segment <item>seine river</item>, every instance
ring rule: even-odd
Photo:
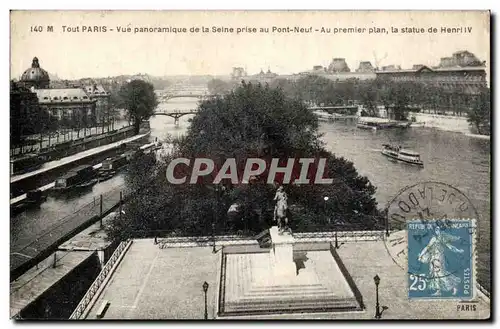
[[[486,289],[490,289],[489,269],[490,231],[490,141],[477,139],[457,133],[441,131],[427,128],[417,128],[405,130],[388,130],[375,132],[357,129],[353,123],[321,123],[320,127],[327,148],[338,156],[342,156],[353,162],[359,173],[368,177],[377,188],[376,197],[381,209],[406,186],[425,181],[437,181],[452,185],[467,195],[479,212],[479,261],[478,265],[480,282]],[[41,209],[21,214],[11,219],[11,244],[19,245],[58,222],[63,216],[71,213],[81,206],[91,201],[100,194],[115,188],[123,183],[123,178],[118,176],[108,181],[94,186],[93,191],[73,200],[59,200],[51,198],[41,206]],[[394,143],[408,147],[419,152],[425,164],[425,168],[417,168],[404,164],[391,162],[379,153],[382,143]],[[180,119],[179,126],[175,126],[172,117],[160,116],[151,118],[152,137],[158,137],[161,141],[169,134],[176,137],[185,133],[192,115],[186,115]],[[171,100],[167,103],[160,104],[160,110],[188,110],[196,107],[197,99],[181,98]]]

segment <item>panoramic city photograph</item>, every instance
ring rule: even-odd
[[[10,11],[10,318],[17,322],[31,320],[487,320],[491,318],[491,119],[490,11],[17,11]]]

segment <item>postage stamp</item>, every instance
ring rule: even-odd
[[[407,223],[408,255],[408,295],[410,299],[446,299],[469,300],[474,298],[476,273],[475,272],[475,219],[449,219],[447,225],[442,225],[439,221],[433,220],[424,221],[420,220],[411,221]]]

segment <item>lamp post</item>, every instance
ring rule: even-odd
[[[390,234],[389,231],[389,221],[388,216],[385,216],[385,225],[386,231],[386,235],[388,238]]]
[[[380,312],[379,297],[379,290],[378,290],[380,282],[380,278],[377,273],[377,275],[374,278],[374,280],[376,288],[376,308],[375,319],[380,319],[382,314],[381,310]]]
[[[216,253],[216,249],[215,230],[215,226],[218,221],[218,216],[219,196],[219,185],[217,184],[215,184],[215,188],[214,188],[216,196],[215,195],[216,199],[215,214],[214,221],[212,224],[212,232],[213,248],[212,252],[215,253]]]
[[[209,287],[209,285],[206,281],[203,283],[204,299],[204,303],[205,307],[204,318],[206,320],[208,319],[207,302],[207,291]]]
[[[214,234],[215,230],[215,223],[212,223],[212,234],[213,244],[213,248],[212,253],[216,253],[217,251],[216,252],[216,247],[215,232]]]
[[[327,215],[327,209],[326,204],[327,206],[327,200],[328,202],[329,198],[330,197],[326,196],[323,198],[325,202],[324,203],[324,207],[325,217],[326,215],[329,223],[330,223],[330,219]]]

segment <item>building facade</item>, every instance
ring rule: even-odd
[[[410,82],[421,83],[429,86],[436,87],[448,92],[455,92],[470,95],[478,94],[481,89],[487,86],[485,67],[447,67],[431,68],[424,66],[408,70],[380,71],[376,72],[377,78],[390,80],[396,82]]]
[[[454,52],[451,57],[445,57],[441,58],[440,65],[436,67],[429,67],[421,64],[413,65],[412,69],[404,70],[397,66],[391,65],[376,73],[378,79],[394,81],[395,82],[411,82],[420,83],[438,89],[443,92],[465,95],[477,95],[482,89],[487,87],[485,63],[478,60],[475,55],[467,51]]]
[[[96,107],[97,100],[90,98],[82,88],[65,88],[63,89],[38,89],[34,90],[38,98],[41,109],[45,110],[54,117],[55,117],[59,120],[60,126],[65,127],[79,128],[96,126],[97,122]]]
[[[20,85],[30,89],[32,93],[36,95],[41,110],[58,119],[58,126],[66,128],[79,128],[96,126],[103,114],[101,113],[108,113],[110,95],[100,86],[75,87],[77,86],[58,88],[50,88],[50,81],[49,74],[45,70],[41,68],[38,58],[34,57],[31,67],[23,73],[19,82]]]
[[[261,70],[258,74],[252,75],[246,77],[249,81],[253,81],[263,83],[269,83],[276,79],[280,77],[278,74],[274,73],[268,68],[267,72],[264,72],[261,68]]]
[[[91,84],[93,85],[83,87],[83,88],[91,100],[95,100],[96,102],[95,117],[97,124],[103,124],[108,123],[112,120],[110,110],[110,93],[104,89],[103,85]]]
[[[21,84],[13,82],[11,82],[10,89],[10,133],[11,149],[23,143],[23,136],[29,135],[39,132],[42,127],[40,118],[39,117],[41,113],[37,95],[28,88]]]

